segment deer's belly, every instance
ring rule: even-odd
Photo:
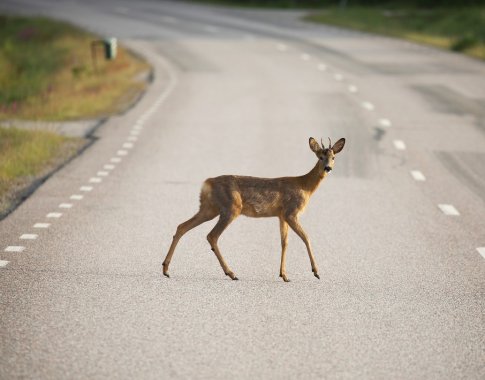
[[[280,198],[279,194],[263,194],[265,195],[248,197],[244,200],[243,205],[241,212],[243,215],[251,217],[270,217],[279,215],[281,210]]]

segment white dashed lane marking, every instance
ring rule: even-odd
[[[105,171],[98,171],[97,174],[97,176],[101,176],[100,177],[104,176],[108,176],[109,174],[109,172]]]
[[[46,215],[47,218],[60,218],[62,215],[62,213],[56,212],[51,212]]]
[[[391,127],[392,125],[391,121],[389,119],[381,118],[383,119],[379,119],[379,125],[383,127]]]
[[[109,170],[113,170],[115,167],[116,166],[111,164],[107,164],[103,166],[104,169]]]
[[[0,267],[6,267],[8,265],[9,261],[4,260],[0,260]]]
[[[334,79],[337,81],[342,81],[343,77],[342,75],[337,73],[337,74],[334,75]]]
[[[305,61],[308,61],[310,59],[310,55],[305,53],[304,53],[300,55],[301,59]]]
[[[355,93],[359,90],[358,89],[355,85],[349,85],[348,90],[350,91],[348,92]]]
[[[81,185],[80,190],[85,192],[89,192],[93,190],[93,187],[91,186],[82,186]]]
[[[460,215],[460,214],[456,208],[453,205],[449,204],[439,204],[438,206],[440,209],[445,215],[456,216]]]
[[[128,136],[127,139],[129,141],[137,141],[138,139],[138,137],[136,136]]]
[[[477,250],[481,256],[485,259],[485,247],[478,247]]]
[[[102,182],[102,179],[97,177],[91,177],[89,180],[90,183],[98,183]]]
[[[366,101],[361,103],[362,107],[370,111],[374,110],[375,108],[375,106],[371,103]]]
[[[129,148],[127,149],[133,148],[134,144],[130,142],[126,142],[128,143],[124,143],[123,146],[122,144],[123,148]]]
[[[42,228],[44,229],[50,227],[51,224],[49,223],[35,223],[33,227],[36,228]]]
[[[318,64],[317,66],[318,70],[323,71],[325,71],[327,68],[328,67],[324,64]]]
[[[59,203],[59,208],[68,209],[72,208],[73,204],[67,203],[61,203],[60,205]]]
[[[122,161],[123,160],[119,157],[114,157],[109,160],[114,163],[118,163]]]
[[[38,235],[36,234],[22,234],[20,237],[20,239],[25,240],[34,240],[38,238]]]
[[[117,155],[124,156],[128,154],[129,153],[125,150],[118,150],[117,153]]]
[[[7,246],[4,251],[7,252],[20,252],[24,251],[25,247],[23,246]]]
[[[70,196],[70,199],[73,200],[81,200],[83,199],[83,195],[75,194],[74,194]]]
[[[414,170],[410,172],[415,181],[425,181],[426,179],[426,178],[422,172],[417,170]]]
[[[401,140],[395,140],[393,141],[394,147],[398,150],[406,150],[406,146],[404,142]]]

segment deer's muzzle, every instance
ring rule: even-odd
[[[329,173],[332,169],[331,167],[327,166],[324,168],[325,172]]]

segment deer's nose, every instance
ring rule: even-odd
[[[323,169],[327,172],[329,172],[333,169],[331,167],[327,166]]]

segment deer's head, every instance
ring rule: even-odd
[[[322,140],[321,143],[321,147],[318,143],[312,136],[309,140],[310,149],[315,153],[317,157],[320,161],[322,169],[326,172],[330,172],[333,168],[335,159],[335,155],[340,152],[343,148],[345,144],[345,138],[340,139],[332,146],[330,138],[329,139],[329,145],[326,149]]]

